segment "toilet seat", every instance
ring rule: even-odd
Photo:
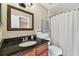
[[[62,50],[58,47],[54,45],[50,45],[52,46],[49,46],[49,54],[52,56],[58,56],[62,54]]]

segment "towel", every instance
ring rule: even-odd
[[[47,33],[49,30],[49,25],[48,20],[43,20],[42,18],[41,23],[41,32],[43,33]]]

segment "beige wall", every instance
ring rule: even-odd
[[[2,27],[0,25],[0,42],[2,39]]]
[[[48,17],[48,11],[45,9],[39,4],[34,4],[32,7],[28,8],[30,7],[23,8],[19,6],[16,4],[8,4],[14,6],[21,9],[34,13],[34,29],[37,29],[41,27],[41,19],[47,19]],[[2,23],[3,21],[2,30],[2,38],[7,38],[20,36],[31,35],[33,31],[7,31],[7,4],[2,4]]]

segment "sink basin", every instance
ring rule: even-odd
[[[20,42],[19,47],[26,47],[31,46],[37,43],[36,41],[29,41],[21,43]]]

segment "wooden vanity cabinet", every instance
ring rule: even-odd
[[[37,56],[48,56],[48,44],[46,43],[42,44],[41,45],[37,47]]]
[[[31,51],[23,55],[24,56],[36,56],[36,48]]]
[[[48,56],[48,43],[43,43],[45,44],[42,44],[38,46],[31,51],[27,53],[26,51],[26,53],[24,52],[23,56]]]
[[[48,50],[45,51],[39,55],[37,56],[48,56]]]

